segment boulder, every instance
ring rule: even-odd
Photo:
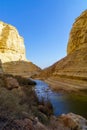
[[[77,115],[73,113],[70,113],[66,114],[62,114],[61,117],[60,116],[62,123],[63,121],[64,126],[71,128],[73,130],[86,130],[87,128],[87,120],[81,116],[79,115]]]
[[[5,87],[10,90],[16,88],[20,87],[19,86],[19,84],[17,80],[18,79],[16,79],[12,77],[5,77],[4,83],[5,81]]]

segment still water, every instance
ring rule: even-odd
[[[35,87],[35,91],[38,97],[38,98],[40,102],[43,98],[46,101],[50,101],[53,107],[54,115],[56,116],[60,115],[64,113],[68,113],[71,112],[81,115],[86,118],[87,118],[87,97],[86,93],[85,95],[81,95],[74,93],[76,94],[72,93],[74,94],[66,94],[58,92],[55,92],[51,90],[47,84],[42,81],[38,80],[35,80],[37,84]]]

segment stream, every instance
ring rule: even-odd
[[[86,118],[87,120],[87,94],[83,95],[81,95],[74,93],[70,94],[66,94],[59,92],[52,91],[50,87],[44,82],[39,80],[35,80],[36,84],[37,83],[35,87],[35,91],[39,100],[40,101],[44,99],[44,101],[50,101],[50,103],[51,103],[53,107],[53,111],[55,116],[60,116],[58,115],[65,114],[71,112],[76,113],[74,114],[78,114]]]

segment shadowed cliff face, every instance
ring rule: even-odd
[[[19,61],[17,60],[26,60],[25,53],[25,48],[23,39],[18,33],[18,32],[15,27],[14,27],[10,25],[0,21],[0,58],[2,62]]]
[[[71,89],[69,90],[76,89],[87,89],[87,10],[86,10],[76,19],[71,30],[68,44],[67,49],[67,53],[68,55],[62,59],[51,66],[43,70],[37,77],[43,79],[53,87],[51,88],[58,89],[62,88],[65,89]]]

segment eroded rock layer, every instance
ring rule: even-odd
[[[40,71],[42,70],[37,66],[31,62],[27,61],[15,61],[13,62],[9,62],[3,63],[2,67],[3,65],[3,70],[4,72],[9,74],[18,75],[26,77],[30,77],[35,74],[36,74]]]

